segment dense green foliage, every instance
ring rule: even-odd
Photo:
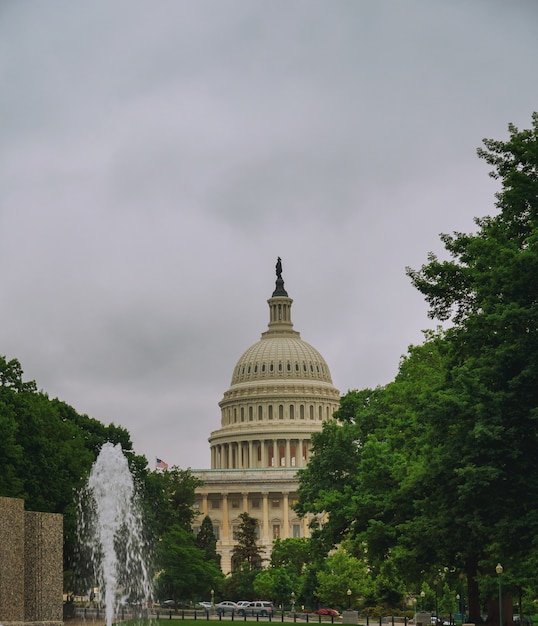
[[[196,538],[196,544],[204,553],[206,561],[214,561],[220,568],[221,556],[217,553],[216,546],[217,539],[214,530],[213,524],[209,516],[206,515],[203,520]]]
[[[232,552],[232,570],[245,566],[250,570],[260,569],[262,565],[262,557],[263,549],[257,545],[256,532],[258,521],[245,512],[239,515],[240,523],[235,536],[236,543]]]
[[[35,381],[24,382],[20,362],[0,357],[0,496],[22,498],[28,510],[60,513],[64,514],[64,555],[65,585],[67,591],[86,591],[90,569],[81,559],[76,538],[76,496],[86,481],[102,445],[106,442],[120,444],[127,458],[141,497],[144,513],[147,544],[153,556],[150,567],[161,572],[159,590],[176,599],[191,599],[208,596],[211,588],[218,589],[222,584],[222,577],[216,552],[214,534],[206,525],[205,544],[200,546],[190,527],[196,514],[193,509],[195,488],[199,483],[190,472],[174,468],[166,472],[149,472],[145,458],[134,453],[128,431],[113,424],[107,426],[92,418],[80,414],[72,407],[37,390]]]
[[[427,263],[418,271],[407,269],[414,285],[427,297],[432,318],[452,321],[447,331],[429,332],[423,345],[411,348],[401,363],[397,378],[384,388],[351,392],[343,398],[335,422],[326,424],[322,433],[312,438],[315,454],[301,477],[299,513],[327,514],[327,523],[315,532],[326,551],[347,538],[357,554],[363,553],[375,579],[385,576],[388,586],[397,589],[401,580],[416,594],[424,584],[447,584],[458,591],[463,576],[467,583],[466,597],[472,622],[480,621],[483,602],[496,593],[495,564],[503,563],[505,589],[530,589],[535,597],[538,515],[534,504],[538,501],[538,156],[538,117],[535,113],[531,130],[520,131],[510,124],[508,141],[485,140],[479,155],[495,168],[492,175],[500,180],[503,188],[497,195],[497,214],[476,220],[477,233],[442,235],[449,260],[430,255]],[[488,606],[490,620],[498,619],[495,601]]]
[[[38,391],[34,381],[24,382],[21,364],[15,359],[9,360],[0,356],[0,496],[25,499],[25,509],[45,512],[62,513],[64,517],[64,557],[67,580],[70,581],[70,570],[74,559],[75,545],[75,495],[86,479],[102,444],[107,441],[121,444],[123,449],[129,452],[129,461],[133,470],[139,474],[146,465],[146,460],[133,454],[129,435],[126,430],[113,424],[106,426],[94,419],[76,412],[72,407],[57,399],[52,400],[44,393]]]
[[[198,539],[191,530],[196,514],[193,508],[195,497],[195,488],[202,483],[188,470],[182,470],[174,466],[167,471],[151,473],[147,479],[146,501],[149,505],[147,517],[155,531],[158,541],[156,546],[157,594],[160,599],[172,599],[177,602],[188,600],[200,600],[209,597],[211,588],[217,591],[222,587],[223,579],[219,559],[216,553],[216,541],[210,518],[205,518],[202,523],[203,533]]]

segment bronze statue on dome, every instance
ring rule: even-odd
[[[281,258],[279,257],[277,258],[276,269],[276,274],[277,278],[281,279],[282,275],[282,267]]]

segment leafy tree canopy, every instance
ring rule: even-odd
[[[538,498],[538,456],[536,452],[538,429],[538,117],[534,113],[532,129],[521,131],[510,124],[508,141],[486,140],[478,155],[494,167],[493,176],[501,181],[502,189],[497,195],[497,214],[476,220],[478,233],[442,235],[450,260],[440,260],[432,253],[421,270],[407,270],[412,281],[430,303],[430,317],[453,323],[446,331],[429,332],[423,345],[410,348],[394,381],[383,388],[351,392],[343,398],[335,422],[325,424],[322,432],[312,438],[315,455],[301,474],[298,512],[326,516],[328,522],[316,531],[326,551],[348,537],[357,555],[366,547],[366,558],[376,579],[386,576],[388,560],[416,590],[423,581],[436,579],[437,572],[447,570],[447,583],[465,573],[471,621],[481,621],[481,603],[495,587],[495,563],[503,562],[506,588],[536,585],[534,571],[521,566],[534,560],[538,521],[533,504]]]

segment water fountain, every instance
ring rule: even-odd
[[[90,561],[90,575],[99,587],[100,597],[104,602],[107,626],[110,626],[121,605],[128,602],[145,603],[151,598],[151,587],[146,560],[146,552],[143,534],[141,513],[133,478],[120,445],[105,442],[92,468],[87,484],[80,494],[78,510],[78,536],[82,555]]]

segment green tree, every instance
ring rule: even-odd
[[[162,537],[157,547],[157,556],[161,569],[157,577],[157,593],[161,599],[170,598],[178,602],[186,600],[196,600],[204,597],[208,597],[210,589],[219,588],[222,578],[222,572],[215,561],[206,559],[204,551],[198,548],[193,533],[187,530],[178,524],[174,524]]]
[[[335,421],[324,424],[322,431],[312,437],[314,453],[306,469],[300,471],[299,503],[297,509],[300,514],[313,513],[327,520],[313,531],[314,546],[322,547],[325,553],[343,542],[351,555],[367,563],[372,582],[368,604],[398,604],[404,589],[402,581],[415,588],[437,568],[439,562],[446,562],[440,548],[439,528],[435,524],[440,512],[430,501],[432,492],[441,488],[432,477],[432,466],[436,467],[440,448],[446,449],[446,435],[437,443],[427,439],[427,423],[433,401],[446,376],[445,340],[443,332],[428,332],[423,346],[412,346],[402,360],[396,379],[384,388],[351,392],[342,398],[340,410],[335,413]],[[453,520],[448,510],[443,519],[446,525]],[[442,468],[450,469],[451,465],[440,464]]]
[[[301,575],[307,563],[311,562],[311,544],[309,538],[290,538],[282,539],[278,538],[273,545],[270,560],[270,567],[274,568],[281,567],[286,568],[296,579]]]
[[[223,588],[226,597],[236,601],[241,600],[253,600],[255,597],[254,582],[258,575],[263,570],[259,569],[251,569],[249,562],[244,562],[234,569],[230,575],[226,577]]]
[[[141,477],[147,464],[145,458],[134,455],[128,431],[113,424],[107,426],[85,415],[78,414],[74,408],[57,399],[49,399],[46,393],[38,391],[35,381],[24,381],[22,367],[16,359],[8,360],[0,355],[0,496],[24,498],[26,508],[30,510],[59,513],[64,515],[64,567],[67,588],[72,589],[74,584],[72,570],[74,564],[76,548],[75,525],[75,496],[85,482],[101,446],[107,441],[120,443],[128,455],[130,465]]]
[[[208,597],[211,589],[219,590],[223,583],[223,576],[215,547],[216,543],[211,522],[208,517],[202,524],[201,536],[197,538],[192,531],[192,524],[198,514],[193,507],[195,500],[195,490],[202,482],[189,471],[174,466],[163,472],[149,472],[145,482],[144,500],[146,515],[156,549],[157,590],[161,599],[192,600]]]
[[[345,548],[341,547],[328,556],[323,567],[317,574],[317,585],[316,594],[324,605],[339,607],[347,607],[349,601],[355,608],[368,594],[368,575],[366,563],[363,559],[359,559],[349,554]],[[351,591],[350,595],[346,592]]]
[[[242,566],[246,566],[250,570],[254,570],[261,569],[263,548],[258,546],[256,540],[256,532],[258,521],[244,512],[238,516],[241,521],[235,537],[236,543],[232,552],[232,569],[234,570]]]
[[[221,557],[217,552],[216,546],[217,540],[214,531],[213,524],[210,517],[206,515],[203,520],[196,539],[197,546],[203,551],[207,560],[215,562],[220,568]]]
[[[182,470],[175,465],[163,472],[157,471],[149,472],[144,483],[144,501],[146,509],[146,515],[153,530],[154,536],[158,537],[176,524],[190,532],[194,520],[198,514],[193,507],[195,500],[195,489],[203,483],[188,470]]]
[[[288,604],[291,604],[292,598],[292,593],[295,593],[295,583],[294,578],[285,567],[271,567],[257,573],[253,582],[253,588],[254,592],[258,598],[271,599],[275,606],[279,607],[283,607]]]
[[[536,587],[534,539],[538,522],[532,504],[538,496],[538,457],[535,453],[538,431],[538,230],[538,115],[533,115],[533,129],[520,131],[510,124],[508,141],[485,140],[479,155],[495,168],[493,174],[503,185],[497,196],[497,215],[477,219],[478,233],[442,235],[450,260],[439,260],[433,254],[419,271],[407,269],[413,283],[427,298],[432,318],[452,322],[448,330],[428,335],[424,345],[412,347],[402,362],[395,381],[383,388],[353,392],[344,397],[336,417],[340,423],[327,423],[320,434],[313,437],[314,456],[302,474],[298,512],[325,515],[328,522],[316,531],[325,550],[349,537],[359,553],[362,544],[367,545],[367,560],[377,581],[388,575],[390,585],[399,574],[416,590],[426,581],[433,585],[439,571],[448,568],[446,583],[454,589],[463,573],[466,578],[470,621],[481,622],[481,600],[496,594],[495,564],[500,560],[505,568],[504,581],[506,589]],[[488,610],[490,620],[496,620],[497,601],[491,601]],[[508,605],[503,614],[512,614]]]
[[[457,233],[441,236],[450,260],[441,260],[430,254],[427,264],[417,271],[408,269],[408,274],[429,303],[431,317],[451,321],[453,325],[447,332],[449,369],[445,395],[430,423],[430,439],[452,431],[458,452],[441,490],[436,493],[437,505],[442,512],[451,508],[455,522],[452,526],[453,548],[446,544],[447,557],[458,555],[470,583],[470,620],[480,619],[478,584],[495,587],[493,580],[495,564],[500,561],[505,567],[505,586],[521,587],[534,576],[520,567],[529,559],[529,550],[538,531],[538,520],[531,505],[538,497],[538,458],[535,452],[538,433],[538,212],[538,116],[535,112],[531,129],[521,131],[510,124],[508,141],[486,140],[478,155],[494,168],[491,174],[503,186],[497,196],[497,214],[475,220],[479,230],[472,234]],[[490,616],[495,620],[497,603],[490,602]]]

